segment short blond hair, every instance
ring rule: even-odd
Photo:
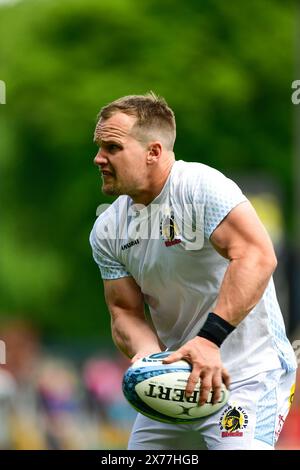
[[[164,98],[157,96],[154,92],[150,92],[143,95],[131,95],[122,97],[110,103],[102,108],[98,116],[98,120],[101,119],[105,120],[108,119],[117,112],[121,112],[125,114],[135,116],[137,119],[133,127],[132,131],[137,137],[144,140],[145,136],[150,136],[154,138],[157,134],[164,140],[167,150],[173,150],[174,144],[176,137],[176,124],[174,112],[168,105]]]

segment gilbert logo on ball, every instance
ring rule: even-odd
[[[230,394],[224,384],[222,385],[221,398],[218,403],[212,405],[212,393],[211,391],[205,404],[200,406],[199,404],[200,378],[191,397],[185,397],[185,392],[187,381],[191,371],[191,365],[187,362],[183,360],[178,361],[171,364],[162,364],[163,359],[169,355],[171,351],[150,355],[135,362],[126,372],[123,379],[123,391],[124,395],[130,404],[139,412],[152,419],[163,422],[176,424],[191,423],[216,412],[222,408],[227,402]]]

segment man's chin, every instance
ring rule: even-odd
[[[120,193],[117,188],[114,187],[110,185],[107,185],[103,184],[102,187],[102,193],[106,195],[112,196],[116,196],[120,195]]]

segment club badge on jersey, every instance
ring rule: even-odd
[[[169,214],[166,214],[162,216],[160,223],[160,234],[164,241],[166,246],[168,247],[181,243],[182,241],[181,237],[179,235],[179,230],[177,225],[175,221],[174,213],[170,212]]]

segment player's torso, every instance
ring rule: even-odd
[[[167,291],[177,288],[193,292],[198,295],[213,295],[217,294],[219,287],[227,262],[214,251],[209,241],[203,239],[200,248],[193,250],[187,249],[184,237],[176,228],[174,234],[168,236],[161,229],[161,223],[157,223],[158,233],[156,237],[142,238],[137,235],[133,238],[123,239],[118,246],[118,258],[140,286],[144,294],[163,298]]]
[[[189,197],[188,188],[186,182],[174,185],[171,178],[163,191],[155,201],[147,207],[141,207],[134,205],[127,199],[123,203],[120,220],[122,227],[119,231],[120,236],[115,245],[115,256],[133,276],[146,296],[157,297],[163,301],[168,291],[173,291],[174,297],[174,289],[189,291],[199,296],[203,295],[208,296],[217,294],[227,263],[214,249],[211,244],[204,236],[204,206],[198,201],[194,201]]]

